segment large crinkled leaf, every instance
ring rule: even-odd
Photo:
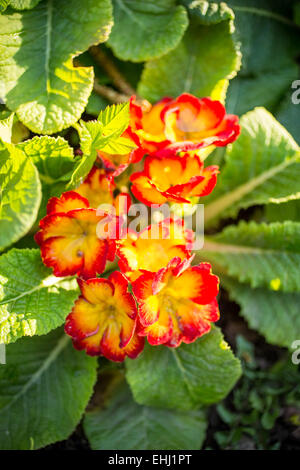
[[[21,10],[30,9],[34,8],[41,0],[8,0],[10,6],[13,8],[17,10]]]
[[[72,188],[77,186],[90,171],[97,157],[97,151],[101,150],[108,153],[115,154],[127,154],[134,148],[135,144],[130,140],[121,135],[129,125],[129,102],[121,104],[113,105],[108,107],[100,113],[97,121],[92,121],[86,122],[82,121],[74,126],[79,134],[83,156],[78,162],[72,175],[69,187]]]
[[[287,63],[287,58],[295,58],[299,49],[299,43],[297,40],[298,32],[291,19],[289,19],[289,14],[292,2],[279,0],[231,0],[225,3],[233,9],[235,16],[235,24],[238,38],[241,42],[242,60],[242,65],[241,74],[246,76],[251,73],[257,75],[270,70],[277,71],[282,65]],[[268,48],[260,46],[262,43],[268,45]],[[216,0],[219,4],[222,0]]]
[[[225,20],[234,20],[234,14],[233,9],[229,8],[227,4],[223,2],[219,3],[212,2],[204,0],[183,0],[182,3],[188,7],[191,13],[195,15],[200,23],[205,25],[216,24],[221,22]]]
[[[294,341],[300,339],[300,317],[299,313],[300,301],[300,293],[289,293],[277,292],[262,288],[251,289],[249,285],[245,284],[241,284],[231,279],[222,279],[222,284],[229,290],[230,296],[233,300],[240,304],[241,308],[241,314],[247,321],[250,327],[256,330],[264,336],[269,343],[289,348],[291,348]]]
[[[231,81],[226,98],[226,108],[229,113],[241,115],[247,112],[257,106],[265,107],[272,111],[275,109],[278,102],[287,89],[290,90],[291,83],[298,77],[298,67],[295,62],[291,61],[275,71],[269,70],[256,76],[251,74],[243,77],[239,75]],[[289,100],[291,93],[289,90]]]
[[[161,58],[148,62],[145,66],[138,89],[140,95],[154,102],[165,96],[176,96],[184,92],[189,92],[200,97],[210,95],[223,100],[228,83],[228,79],[234,76],[240,65],[240,56],[237,45],[233,38],[233,21],[225,21],[209,26],[201,25],[194,13],[192,23],[185,34],[182,41],[176,48]]]
[[[42,186],[42,200],[38,215],[38,219],[43,218],[46,214],[46,208],[49,198],[54,196],[58,197],[66,189],[66,185],[70,178],[75,165],[75,162],[73,150],[65,140],[61,137],[56,138],[48,136],[42,136],[40,137],[35,137],[18,145],[34,164],[38,170]]]
[[[300,223],[290,222],[267,224],[263,223],[259,224],[253,222],[247,223],[242,221],[236,226],[228,226],[223,232],[208,238],[199,254],[203,258],[208,260],[225,270],[227,274],[236,278],[241,282],[249,282],[252,287],[264,286],[270,289],[291,292],[300,291]]]
[[[59,328],[48,335],[31,338],[23,338],[16,343],[6,347],[6,364],[0,367],[0,450],[22,450],[37,449],[57,441],[68,438],[78,423],[91,396],[96,378],[97,363],[95,358],[91,358],[73,348],[70,339]]]
[[[135,402],[127,385],[122,383],[104,406],[87,413],[84,420],[84,429],[92,450],[199,450],[205,437],[206,425],[205,414],[202,410],[186,411],[178,411],[149,407],[140,405]]]
[[[257,108],[242,117],[241,122],[241,134],[235,142],[227,148],[226,162],[218,179],[218,183],[212,195],[204,199],[206,203],[205,212],[205,218],[206,222],[216,218],[232,217],[236,216],[239,210],[257,204],[277,203],[300,198],[300,181],[299,177],[300,165],[300,155],[298,146],[291,136],[265,108]]]
[[[226,3],[234,10],[237,39],[241,42],[242,62],[242,67],[238,77],[231,82],[229,88],[227,96],[227,106],[230,113],[242,114],[258,106],[270,107],[272,111],[275,105],[293,80],[297,77],[297,68],[296,59],[300,49],[299,33],[289,17],[291,12],[291,2],[278,0],[232,0]]]
[[[300,200],[292,200],[285,203],[277,204],[268,204],[264,209],[264,220],[271,222],[281,222],[288,221],[300,222]]]
[[[18,240],[28,232],[32,226],[36,218],[41,200],[41,185],[39,179],[37,170],[29,159],[27,159],[24,153],[11,144],[3,143],[0,138],[0,251]]]
[[[112,8],[109,0],[87,0],[84,4],[79,0],[44,0],[33,9],[20,12],[14,12],[10,9],[6,10],[0,17],[1,42],[0,51],[0,97],[10,109],[15,111],[22,122],[34,132],[44,134],[57,132],[75,123],[81,115],[86,105],[93,86],[93,68],[73,67],[72,58],[85,50],[92,44],[102,42],[107,39],[112,23]]]
[[[191,344],[183,344],[177,349],[161,346],[152,347],[147,344],[141,356],[134,361],[126,360],[127,378],[135,399],[138,403],[150,406],[184,410],[195,409],[202,405],[207,405],[221,400],[229,393],[241,374],[241,369],[239,361],[233,354],[218,328],[214,327],[210,332]]]
[[[0,120],[0,138],[1,138],[3,142],[10,143],[11,143],[12,137],[12,130],[14,118],[14,113],[11,113],[7,118],[3,119]]]
[[[78,287],[75,280],[71,281],[53,276],[51,270],[45,267],[41,259],[39,249],[13,249],[0,257],[0,343],[8,344],[23,336],[43,335],[63,324],[66,317],[70,312],[78,295]]]
[[[134,62],[140,62],[160,57],[176,47],[180,41],[188,25],[188,19],[186,9],[182,6],[176,6],[176,0],[113,0],[114,10],[114,24],[108,42],[116,56],[123,60],[130,60]]]

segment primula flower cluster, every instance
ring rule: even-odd
[[[237,116],[227,115],[222,104],[209,98],[200,99],[188,94],[184,94],[175,99],[165,98],[152,106],[140,107],[133,97],[130,102],[130,122],[123,135],[134,143],[134,149],[126,155],[111,155],[99,150],[95,165],[79,187],[50,199],[47,206],[47,214],[40,222],[40,228],[35,238],[40,247],[44,264],[52,269],[55,276],[76,276],[81,293],[66,321],[65,332],[73,338],[74,347],[91,355],[102,355],[113,361],[122,361],[127,357],[134,359],[143,350],[145,339],[152,345],[164,345],[177,348],[182,342],[190,343],[209,331],[212,323],[219,319],[217,299],[219,279],[211,273],[211,267],[207,262],[192,266],[194,234],[191,229],[186,228],[182,219],[174,216],[152,224],[138,232],[125,226],[134,198],[147,206],[169,203],[187,204],[211,193],[217,182],[218,166],[204,166],[203,149],[225,146],[236,139],[240,131]],[[114,271],[107,277],[104,273],[108,263],[118,260],[119,272],[114,264],[110,264]],[[119,179],[125,170],[129,175],[127,188]]]

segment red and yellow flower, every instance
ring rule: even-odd
[[[82,184],[76,189],[74,191],[84,198],[88,199],[89,206],[95,209],[102,205],[107,205],[107,211],[111,205],[114,210],[115,215],[122,216],[127,214],[131,203],[131,199],[128,193],[120,193],[115,198],[114,193],[116,186],[112,178],[110,172],[102,168],[98,168],[94,166]]]
[[[137,319],[137,310],[135,301],[133,297],[128,291],[128,283],[123,275],[119,272],[115,272],[110,275],[108,279],[96,278],[85,281],[80,279],[78,281],[81,292],[81,296],[76,301],[71,313],[67,316],[65,328],[66,333],[71,336],[75,347],[80,350],[84,350],[90,355],[102,355],[111,360],[116,361],[123,361],[126,356],[133,358],[137,357],[144,347],[144,343],[143,338],[135,334]]]
[[[176,99],[165,106],[161,113],[161,117],[164,122],[164,133],[166,137],[171,143],[165,150],[158,152],[161,156],[174,152],[174,153],[199,149],[212,145],[219,146],[224,146],[236,140],[240,132],[240,127],[238,123],[238,116],[234,115],[227,115],[225,108],[221,102],[212,100],[211,98],[198,98],[185,92]]]
[[[129,231],[126,238],[118,241],[117,255],[120,257],[119,266],[122,272],[132,281],[136,280],[145,270],[155,272],[167,265],[170,260],[177,257],[183,260],[191,255],[191,250],[194,239],[194,235],[193,231],[185,228],[182,219],[166,219],[158,223],[150,225],[138,234]]]
[[[90,207],[87,199],[73,191],[65,192],[60,198],[51,198],[47,207],[47,214],[40,222],[40,230],[34,238],[41,248],[41,254],[44,264],[49,267],[53,268],[54,275],[59,276],[78,275],[84,278],[94,277],[104,271],[107,260],[113,261],[116,249],[115,238],[119,230],[119,218],[107,213],[98,214],[96,209]],[[102,238],[99,238],[99,225],[101,229]]]
[[[192,156],[186,154],[183,156],[173,155],[163,158],[156,156],[149,156],[145,158],[144,170],[133,174],[130,179],[132,183],[132,192],[137,199],[147,205],[156,204],[160,205],[166,202],[189,203],[189,198],[194,197],[206,196],[212,191],[216,184],[218,171],[218,166],[211,166],[204,168],[204,164],[197,155]]]
[[[182,342],[190,343],[211,330],[211,323],[219,320],[219,312],[216,297],[218,293],[218,278],[211,273],[211,267],[207,262],[191,267],[190,263],[192,258],[183,260],[174,257],[165,268],[160,269],[157,273],[145,272],[133,283],[133,291],[139,303],[139,322],[138,335],[147,336],[148,342],[152,345],[159,345],[164,344],[170,347],[178,347]]]
[[[240,127],[238,123],[238,117],[234,115],[227,115],[225,108],[221,102],[213,100],[209,98],[199,98],[187,93],[185,93],[174,99],[167,97],[161,100],[150,108],[145,111],[140,110],[141,117],[137,120],[139,124],[136,133],[140,138],[140,146],[144,148],[148,153],[163,156],[174,154],[184,151],[196,150],[213,145],[218,146],[224,146],[233,141],[237,138],[240,132]]]

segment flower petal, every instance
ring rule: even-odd
[[[88,200],[90,207],[96,209],[102,204],[109,204],[113,205],[114,201],[113,195],[113,191],[115,187],[114,183],[113,183],[109,172],[103,169],[98,168],[94,166],[84,181],[75,191],[84,198]]]
[[[74,339],[78,341],[87,337],[97,334],[99,330],[99,313],[97,307],[93,304],[89,303],[82,295],[76,302],[71,312],[68,316],[66,320],[65,328],[65,332],[69,335]]]
[[[139,337],[134,334],[129,342],[125,347],[121,348],[118,344],[116,340],[116,336],[111,332],[107,332],[105,337],[101,340],[101,354],[107,358],[116,362],[122,362],[127,356],[134,359],[141,353],[144,347],[144,338]]]
[[[217,300],[215,298],[210,304],[204,305],[198,305],[191,301],[184,302],[180,304],[176,314],[179,320],[180,329],[182,332],[182,342],[189,343],[194,341],[211,330],[211,322],[216,322],[219,318],[219,312]]]
[[[150,225],[138,234],[127,233],[127,237],[119,242],[117,253],[120,259],[119,266],[121,270],[132,280],[136,279],[143,270],[155,272],[167,265],[169,261],[175,257],[183,259],[191,255],[187,248],[187,244],[192,245],[194,238],[194,233],[190,230],[185,229],[182,219],[165,219],[159,223]]]
[[[205,168],[204,168],[202,173],[203,179],[202,181],[191,190],[190,196],[196,196],[201,197],[206,196],[210,194],[214,188],[217,182],[217,176],[219,172],[219,170],[218,166],[210,166]]]
[[[156,273],[146,272],[137,279],[137,280],[132,283],[133,294],[137,297],[139,305],[139,315],[140,321],[143,326],[147,326],[152,324],[158,319],[159,311],[159,301],[156,295],[153,295],[152,283]]]
[[[134,359],[143,351],[144,347],[144,342],[145,344],[144,338],[141,337],[136,334],[134,334],[130,341],[123,349],[126,354],[129,358]]]
[[[47,214],[60,213],[62,212],[65,213],[71,210],[83,208],[89,208],[89,201],[74,191],[69,191],[62,194],[60,198],[53,197],[48,201],[47,208]]]
[[[143,327],[141,324],[139,329],[138,334],[142,336],[147,336],[148,343],[154,346],[164,344],[171,340],[173,332],[173,324],[172,319],[165,310],[162,310],[159,316],[159,320],[149,326]]]
[[[187,202],[187,203],[191,202],[185,198],[190,197],[195,194],[194,193],[200,184],[201,185],[204,179],[204,176],[200,175],[198,176],[193,176],[189,182],[183,184],[179,184],[175,185],[163,193],[168,199],[169,201],[172,197],[174,198],[176,197],[182,199],[182,202]]]
[[[132,184],[131,190],[134,195],[138,200],[147,205],[156,204],[160,205],[166,202],[167,200],[159,191],[156,187],[149,179],[149,178],[142,173],[135,173],[130,177],[130,181],[134,184]]]
[[[77,281],[81,291],[83,297],[91,304],[98,304],[105,301],[109,297],[114,296],[115,289],[113,283],[106,279],[97,278],[93,278],[85,280],[79,278]]]
[[[208,304],[215,298],[218,293],[218,289],[219,281],[217,276],[211,274],[211,266],[207,263],[201,263],[200,265],[191,267],[187,269],[180,275],[172,281],[172,292],[175,298],[187,298],[198,304]]]
[[[110,275],[108,279],[114,286],[115,290],[114,295],[117,307],[121,311],[129,317],[129,318],[134,319],[137,317],[137,310],[136,303],[132,295],[128,291],[128,282],[123,274],[117,271],[115,271]]]

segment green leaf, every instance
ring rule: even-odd
[[[237,45],[233,39],[233,26],[231,21],[224,21],[218,24],[207,26],[199,24],[196,17],[191,24],[178,47],[161,58],[146,63],[138,88],[138,93],[150,101],[154,102],[165,96],[176,96],[184,92],[188,92],[201,97],[210,95],[220,99],[224,97],[228,83],[227,79],[234,77],[240,65],[240,56]]]
[[[12,130],[14,118],[14,114],[13,112],[10,116],[5,119],[1,120],[0,121],[0,138],[1,138],[3,142],[10,143],[11,143],[12,135]]]
[[[107,137],[119,136],[125,131],[129,124],[130,115],[129,114],[129,102],[125,102],[127,103],[114,104],[105,108],[105,110],[101,111],[98,117],[98,121],[102,124],[103,128],[103,135]]]
[[[80,121],[80,124],[73,125],[78,132],[80,139],[81,147],[83,154],[81,158],[78,161],[72,174],[68,189],[76,188],[80,184],[81,184],[86,175],[89,173],[97,157],[97,150],[101,141],[103,141],[103,126],[100,122],[96,121],[87,121],[89,122]]]
[[[226,108],[228,113],[241,115],[258,106],[267,108],[273,111],[286,90],[290,90],[291,83],[298,77],[298,66],[294,61],[289,61],[278,69],[267,71],[258,75],[242,76],[240,74],[231,81],[226,97]]]
[[[47,136],[43,136],[41,137],[35,137],[32,139],[19,144],[18,147],[22,149],[25,154],[29,157],[37,168],[39,172],[42,183],[50,184],[58,181],[59,180],[64,180],[68,174],[74,168],[74,155],[73,150],[65,140],[61,137],[56,138]]]
[[[222,284],[229,290],[230,298],[241,305],[241,314],[247,321],[251,328],[256,330],[266,338],[267,342],[284,347],[291,348],[293,341],[299,339],[300,335],[300,318],[299,313],[300,297],[300,293],[289,293],[277,292],[262,288],[251,289],[248,285],[239,283],[230,278],[222,278]]]
[[[125,137],[120,136],[120,137],[111,138],[107,137],[106,137],[104,142],[103,143],[100,148],[101,151],[112,154],[116,154],[125,155],[131,152],[136,146],[133,142],[133,141]]]
[[[112,24],[111,13],[111,4],[109,0],[87,0],[83,5],[80,0],[44,0],[32,10],[20,12],[14,12],[8,10],[0,16],[0,27],[2,40],[0,48],[0,96],[11,110],[16,111],[19,118],[26,126],[34,132],[44,134],[57,132],[70,126],[78,120],[86,106],[90,94],[92,90],[94,77],[92,68],[78,67],[74,69],[72,62],[73,57],[84,51],[92,44],[102,42],[106,40]]]
[[[222,169],[217,185],[211,196],[202,200],[206,203],[205,218],[206,222],[216,218],[233,217],[237,215],[239,209],[258,204],[277,203],[300,198],[300,181],[298,176],[300,169],[300,159],[299,147],[290,135],[275,119],[270,113],[263,108],[257,108],[242,117],[241,122],[241,134],[235,142],[227,148],[226,162]]]
[[[12,130],[12,137],[11,139],[12,143],[17,144],[21,142],[29,137],[30,133],[29,129],[22,124],[15,115]]]
[[[37,170],[29,159],[27,159],[24,153],[11,144],[7,144],[2,143],[0,138],[0,250],[17,241],[29,231],[36,218],[41,199],[41,187]]]
[[[242,60],[243,63],[241,72],[243,75],[250,74],[257,74],[262,73],[268,70],[278,71],[281,66],[286,63],[287,58],[292,58],[296,56],[299,49],[299,41],[297,41],[298,32],[289,16],[289,7],[287,4],[290,0],[281,1],[283,0],[230,0],[225,3],[234,10],[235,18],[235,23],[238,37],[241,42]],[[267,44],[269,48],[261,47],[261,44]]]
[[[204,247],[199,253],[201,257],[217,264],[218,268],[225,269],[227,274],[236,278],[241,282],[249,282],[252,287],[263,286],[273,290],[282,290],[288,292],[300,291],[300,223],[290,222],[267,224],[257,224],[253,222],[247,223],[242,221],[236,226],[228,226],[223,232],[211,237],[205,242]]]
[[[300,26],[300,3],[298,0],[294,5],[294,20],[297,25]]]
[[[41,0],[8,0],[10,5],[13,9],[20,10],[31,9],[35,7]]]
[[[298,32],[289,18],[289,8],[287,1],[265,0],[233,0],[225,3],[233,9],[235,16],[236,35],[241,44],[242,60],[242,67],[238,77],[231,82],[228,91],[226,105],[230,113],[242,114],[258,106],[270,107],[272,111],[293,80],[298,77],[296,60],[299,50]]]
[[[82,121],[74,126],[78,132],[80,137],[81,148],[83,153],[82,157],[79,161],[73,173],[69,187],[72,188],[77,186],[90,171],[97,157],[97,151],[100,150],[107,153],[116,154],[127,154],[134,148],[134,144],[128,139],[120,136],[129,125],[129,102],[121,104],[113,105],[108,107],[100,113],[97,121],[90,121],[86,122]]]
[[[22,450],[37,449],[59,440],[66,439],[71,434],[81,417],[91,395],[96,378],[97,360],[75,350],[69,339],[60,329],[42,337],[24,338],[6,348],[6,365],[0,366],[0,450]]]
[[[283,222],[287,220],[294,221],[300,221],[300,200],[292,200],[285,203],[279,204],[270,204],[265,207],[264,214],[264,218],[269,222]]]
[[[127,372],[127,378],[135,399],[138,403],[151,406],[186,410],[195,409],[202,405],[207,405],[221,400],[229,393],[241,374],[240,362],[233,354],[218,328],[213,327],[210,333],[205,335],[192,344],[183,344],[177,349],[160,346],[152,347],[147,344],[142,355],[134,361],[126,360]]]
[[[46,136],[35,137],[18,145],[23,151],[32,161],[37,168],[39,172],[40,179],[42,184],[42,200],[38,215],[38,219],[43,218],[46,214],[46,208],[49,199],[54,196],[59,197],[62,192],[66,190],[66,184],[70,178],[75,165],[73,150],[63,138],[57,136],[57,138]]]
[[[8,129],[12,124],[12,128],[9,131],[4,128],[5,133],[2,139],[5,142],[12,143],[16,144],[24,140],[30,136],[30,132],[18,119],[16,115],[8,110],[4,107],[0,106],[0,119],[4,121],[6,120],[8,124]],[[13,121],[10,123],[10,119]],[[5,136],[6,133],[6,138]]]
[[[184,5],[189,8],[191,14],[194,14],[197,19],[199,23],[206,25],[216,24],[221,22],[225,20],[233,20],[235,16],[233,11],[225,2],[218,3],[202,0],[182,0]]]
[[[23,336],[43,335],[63,324],[66,317],[70,312],[78,295],[78,287],[76,281],[71,282],[63,278],[53,276],[51,270],[45,267],[41,259],[39,249],[13,249],[0,257],[0,343],[11,343]]]
[[[292,96],[294,92],[297,96],[297,99],[299,99],[299,93],[300,81],[297,88],[290,89],[292,79],[289,83],[288,91],[276,111],[276,117],[281,124],[290,132],[299,145],[300,143],[300,132],[298,123],[300,119],[300,103],[296,104],[292,102]]]
[[[91,446],[93,450],[199,450],[205,437],[206,425],[205,414],[202,410],[188,411],[174,411],[143,406],[138,404],[133,400],[130,390],[124,382],[105,405],[105,407],[88,412],[85,416],[84,423],[84,429]]]
[[[8,6],[10,2],[10,0],[0,0],[0,13],[4,12]]]
[[[97,150],[99,147],[100,142],[103,142],[103,127],[100,123],[96,121],[92,121],[86,122],[81,121],[80,124],[74,125],[74,126],[78,132],[80,138],[81,146],[83,153],[82,157],[78,160],[74,170],[72,174],[68,189],[72,189],[76,187],[81,184],[92,168],[97,157]]]
[[[188,25],[188,19],[186,11],[183,6],[176,6],[175,0],[146,0],[142,1],[122,0],[113,0],[114,10],[114,25],[108,43],[117,57],[125,61],[130,60],[134,62],[140,62],[160,57],[176,47],[180,41]]]

